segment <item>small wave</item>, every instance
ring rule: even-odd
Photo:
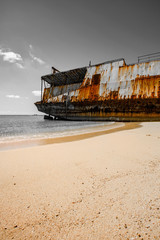
[[[28,134],[19,135],[9,136],[1,136],[0,139],[0,145],[3,144],[4,145],[15,143],[38,140],[43,139],[49,139],[62,137],[69,136],[77,135],[81,134],[88,133],[95,131],[102,131],[106,130],[103,128],[106,127],[107,129],[112,126],[114,122],[109,122],[111,123],[90,124],[89,126],[87,125],[82,127],[82,126],[73,129],[72,127],[67,130],[63,127],[61,127],[61,131],[53,132],[47,132]]]

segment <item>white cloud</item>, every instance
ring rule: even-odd
[[[37,97],[41,96],[41,91],[37,90],[33,91],[32,90],[32,94],[36,96]]]
[[[20,69],[24,68],[23,64],[23,60],[20,54],[14,52],[10,50],[7,50],[0,48],[0,56],[4,57],[3,58],[3,62],[4,61],[12,63],[15,63],[17,67],[22,68]]]
[[[18,68],[23,69],[24,69],[24,66],[20,63],[15,63]]]
[[[32,51],[33,47],[30,43],[29,47]]]
[[[11,52],[3,52],[0,48],[0,55],[4,56],[3,57],[3,60],[6,61],[13,63],[17,61],[22,61],[22,59],[21,55],[10,51]]]
[[[22,99],[20,100],[25,99],[26,100],[30,98],[26,97],[22,97],[18,95],[10,94],[5,96],[8,98],[15,99]]]
[[[0,46],[0,58],[1,56],[4,62],[8,62],[14,64],[17,68],[21,69],[25,69],[27,67],[26,64],[27,62],[25,58],[24,60],[20,54],[15,52],[8,48],[4,48]],[[46,66],[45,60],[44,62],[41,58],[40,58],[36,56],[35,57],[34,50],[34,49],[32,45],[30,43],[29,48],[29,54],[32,60],[32,62],[39,63],[37,64],[42,65]]]
[[[6,95],[7,98],[11,98],[18,99],[21,97],[18,95]]]
[[[41,65],[45,64],[45,62],[41,59],[35,56],[31,53],[30,54],[31,58],[35,61],[39,63]]]
[[[30,49],[29,54],[32,59],[32,61],[34,61],[40,64],[41,65],[45,64],[45,62],[41,59],[37,57],[33,54],[33,47],[30,43],[29,47]]]

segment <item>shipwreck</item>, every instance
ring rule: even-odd
[[[56,68],[52,67],[53,73],[41,77],[41,101],[35,103],[38,110],[50,116],[54,116],[55,119],[78,120],[95,120],[130,121],[160,121],[160,53],[156,53],[154,54],[145,55],[138,58],[138,63],[127,65],[124,59],[120,59],[109,61],[103,63],[75,69],[62,72],[58,71]]]

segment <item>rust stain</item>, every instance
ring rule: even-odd
[[[99,94],[101,76],[100,74],[96,74],[92,76],[92,80],[87,79],[86,84],[81,87],[79,91],[79,94],[77,98],[72,98],[72,101],[86,101],[84,100],[91,101],[98,101],[111,99],[113,100],[130,98],[130,99],[151,98],[159,97],[159,90],[160,92],[158,85],[159,81],[157,76],[145,76],[137,77],[133,80],[129,81],[131,82],[129,87],[131,91],[131,95],[125,94],[124,95],[123,97],[119,94],[121,86],[121,82],[120,82],[117,90],[110,90],[106,95],[107,83],[101,86],[102,95]],[[125,83],[126,89],[128,85],[128,81],[126,79]],[[130,72],[132,69],[131,67]]]
[[[109,64],[106,70],[101,64],[95,66],[91,72],[84,78],[82,82],[79,86],[72,84],[68,85],[56,86],[57,87],[52,86],[49,88],[45,88],[43,94],[43,103],[52,102],[65,102],[67,98],[72,102],[92,102],[112,100],[139,99],[145,99],[149,98],[152,99],[156,98],[160,98],[160,75],[156,74],[152,76],[149,73],[149,71],[153,70],[150,63],[135,64],[131,65],[126,65],[124,61],[122,66]],[[143,72],[147,73],[148,75],[144,75]],[[65,96],[68,95],[68,98]]]
[[[143,76],[142,77],[136,78],[135,81],[134,85],[135,89],[136,89],[140,90],[138,91],[142,98],[146,98],[148,96],[149,98],[153,98],[158,97],[158,77],[156,76],[146,76],[148,77]]]
[[[91,101],[97,101],[99,97],[99,91],[101,76],[100,74],[97,74],[93,75],[91,80],[91,84],[89,84],[90,80],[88,79],[85,85],[86,86],[82,86],[79,91],[79,94],[76,100],[79,101],[86,101],[84,100]]]
[[[159,78],[159,82],[158,91],[158,98],[160,98],[160,80]]]
[[[44,88],[43,98],[43,102],[46,103],[47,103],[49,98],[50,98],[50,88]]]
[[[78,96],[73,95],[71,98],[72,103],[73,102],[82,101],[98,101],[112,99],[112,100],[121,99],[132,98],[130,99],[147,98],[153,98],[157,97],[158,98],[160,94],[160,86],[159,82],[160,76],[145,76],[137,77],[134,79],[130,81],[130,88],[131,92],[132,92],[130,96],[127,94],[122,97],[119,93],[120,91],[122,82],[120,82],[117,90],[109,90],[106,95],[107,87],[107,83],[106,83],[102,85],[101,82],[101,74],[94,74],[91,79],[88,78],[85,83],[80,86]],[[45,88],[44,90],[43,97],[43,102],[46,103],[48,102],[48,99],[52,99],[54,97],[53,94],[53,87],[49,88]],[[62,91],[67,92],[68,89],[66,84],[66,91],[64,91],[64,86],[59,86],[58,85],[57,90],[60,96],[64,92]],[[62,97],[62,102],[66,101],[66,97],[64,94]],[[128,82],[128,81],[126,79],[125,84],[127,90]],[[99,90],[100,92],[100,85],[101,87],[102,94],[100,96]],[[57,97],[57,102],[59,102],[59,100]]]
[[[58,81],[56,86],[52,85],[48,88],[44,88],[42,102],[46,104],[42,107],[42,112],[50,113],[50,106],[56,106],[52,113],[54,116],[54,111],[59,114],[66,114],[66,106],[68,106],[68,111],[84,115],[85,116],[96,117],[116,116],[122,115],[126,116],[127,113],[132,115],[132,112],[144,115],[144,112],[152,114],[152,112],[159,114],[160,110],[159,104],[160,94],[160,61],[157,66],[156,63],[143,63],[130,65],[126,65],[125,62],[118,62],[114,64],[110,63],[105,65],[101,64],[94,66],[90,66],[81,82],[73,79],[69,84],[60,85]],[[37,103],[38,109],[41,109],[40,103]]]

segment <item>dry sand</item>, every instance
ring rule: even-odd
[[[138,239],[160,239],[160,122],[141,123],[142,128],[137,124],[127,124],[124,131],[111,131],[107,134],[102,135],[83,136],[83,138],[72,139],[62,143],[57,143],[29,148],[12,150],[0,152],[0,239],[40,239],[87,240]],[[136,126],[140,128],[132,128]]]

